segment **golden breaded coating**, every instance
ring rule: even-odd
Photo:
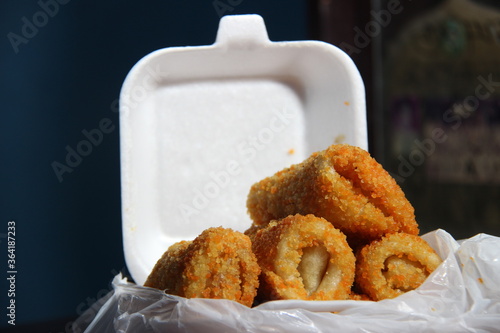
[[[394,179],[364,149],[344,144],[330,146],[327,150],[315,153],[302,163],[291,166],[253,185],[247,199],[247,207],[254,224],[267,224],[270,220],[280,219],[292,214],[313,214],[324,218],[347,235],[349,242],[365,244],[388,233],[403,232],[417,235],[419,231],[413,208]]]
[[[296,214],[277,221],[273,221],[265,228],[256,233],[252,247],[262,270],[259,296],[265,300],[282,299],[329,300],[339,300],[348,299],[354,279],[355,263],[355,257],[343,234],[324,219],[310,215],[304,216]]]
[[[169,294],[178,295],[182,294],[182,281],[179,277],[183,272],[185,265],[185,259],[186,251],[191,242],[192,241],[181,241],[170,246],[167,250],[157,262],[152,271],[149,275],[144,285],[150,287],[162,290]]]
[[[265,225],[258,225],[254,223],[252,223],[250,227],[246,230],[245,229],[244,234],[248,236],[252,242],[252,244],[254,240],[256,236],[256,235],[260,230],[265,228],[266,226],[267,228],[267,224]]]
[[[230,229],[220,227],[206,229],[183,250],[175,253],[167,251],[157,263],[145,285],[160,289],[165,289],[169,293],[188,298],[204,298],[227,299],[236,301],[247,306],[251,306],[256,295],[258,286],[258,278],[260,271],[256,258],[251,249],[251,242],[248,236]],[[157,282],[169,281],[165,285]],[[181,254],[176,258],[172,257]],[[179,288],[175,283],[180,284]]]
[[[442,261],[435,251],[419,236],[403,233],[395,233],[384,236],[381,240],[377,240],[366,246],[357,254],[356,273],[356,283],[357,287],[376,301],[388,298],[394,298],[408,291],[418,288],[433,271],[439,266]]]
[[[352,291],[350,295],[350,300],[368,301],[372,301],[372,300],[368,295],[364,294],[360,294]]]

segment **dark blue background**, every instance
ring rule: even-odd
[[[189,45],[208,45],[214,42],[220,17],[211,0],[87,1],[78,0],[64,1],[45,22],[42,7],[38,1],[2,0],[0,4],[0,88],[1,100],[0,225],[1,309],[6,307],[6,244],[7,222],[13,220],[16,224],[16,325],[65,319],[72,320],[106,292],[114,275],[125,267],[122,249],[121,227],[119,139],[117,100],[123,80],[130,69],[143,56],[159,48]],[[296,40],[307,39],[306,1],[224,0],[220,3],[236,4],[232,11],[227,10],[224,14],[258,13],[264,17],[271,40]],[[113,128],[72,171],[62,174],[61,182],[52,168],[54,161],[66,164],[67,146],[75,149],[80,141],[86,139],[82,131],[96,129],[103,118],[110,119]],[[12,42],[13,34],[22,37],[25,20],[39,25],[38,30],[16,47]],[[0,328],[7,326],[6,309],[0,310]],[[54,5],[56,0],[43,0],[40,2]]]

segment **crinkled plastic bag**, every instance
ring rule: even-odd
[[[101,308],[94,319],[86,329],[84,333],[103,332],[228,332],[382,332],[500,332],[500,238],[483,234],[458,242],[445,230],[436,230],[423,236],[444,261],[419,288],[395,298],[377,302],[367,301],[270,301],[253,308],[249,308],[233,301],[206,299],[187,299],[166,294],[158,290],[135,285],[118,274],[113,281],[114,292]]]

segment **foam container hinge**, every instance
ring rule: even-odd
[[[143,284],[156,262],[167,248],[176,241],[193,239],[208,227],[222,226],[241,231],[247,230],[251,222],[246,209],[246,197],[252,184],[308,157],[312,152],[322,150],[334,143],[347,143],[367,149],[367,135],[364,85],[358,70],[348,55],[335,46],[319,41],[273,42],[269,39],[263,19],[257,15],[224,16],[220,22],[215,43],[207,46],[171,47],[155,51],[142,58],[129,72],[123,84],[120,97],[120,133],[123,241],[126,264],[136,284]]]

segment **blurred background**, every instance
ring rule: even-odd
[[[157,49],[174,46],[208,45],[214,42],[220,17],[224,15],[255,13],[264,17],[271,41],[316,39],[331,43],[341,48],[353,58],[365,81],[370,151],[398,181],[414,206],[423,233],[441,227],[458,239],[467,238],[481,232],[500,236],[500,12],[498,1],[451,0],[445,1],[380,0],[376,1],[306,0],[273,1],[253,0],[178,1],[152,0],[146,2],[55,0],[25,1],[4,0],[0,4],[0,91],[2,103],[1,140],[0,242],[2,270],[0,308],[8,307],[8,221],[15,221],[15,270],[16,332],[71,332],[71,323],[111,290],[110,282],[119,271],[127,274],[122,249],[121,227],[118,98],[122,82],[130,69],[143,56]],[[4,309],[0,317],[0,331],[11,329]],[[96,128],[102,130],[91,146],[84,145]],[[75,156],[78,149],[86,156]]]

